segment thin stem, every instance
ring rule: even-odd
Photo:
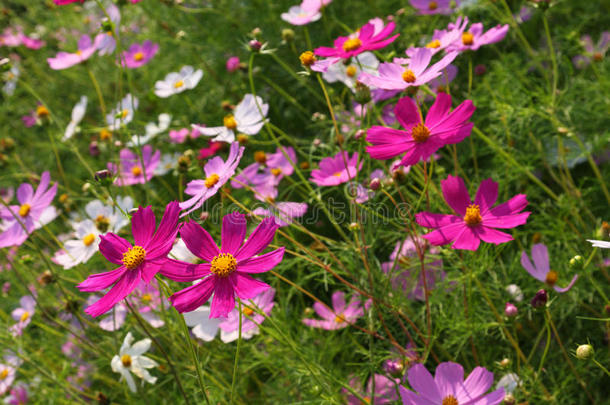
[[[233,370],[233,374],[231,386],[230,403],[234,403],[234,397],[236,380],[237,374],[238,364],[240,349],[242,338],[242,303],[240,299],[238,299],[239,321],[239,327],[237,344],[236,349],[234,365]]]

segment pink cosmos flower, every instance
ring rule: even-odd
[[[0,395],[4,395],[10,388],[15,379],[16,373],[16,368],[8,364],[0,364],[0,376],[3,376],[3,378],[0,378]]]
[[[36,50],[41,48],[45,43],[44,41],[28,36],[23,33],[23,29],[20,27],[12,28],[8,26],[0,36],[0,47],[4,46],[11,47],[16,47],[22,45],[26,46],[27,48]]]
[[[290,7],[290,9],[286,12],[281,14],[281,19],[293,25],[298,25],[296,26],[305,25],[316,21],[321,18],[320,7],[314,3],[305,1],[304,0],[303,4]]]
[[[170,130],[169,133],[170,143],[178,143],[180,144],[185,142],[190,139],[191,140],[196,139],[202,135],[197,129],[193,128],[183,128],[179,130]]]
[[[429,48],[417,48],[412,58],[409,60],[406,68],[400,64],[395,62],[390,63],[388,62],[380,64],[378,69],[379,77],[363,71],[358,80],[367,85],[386,90],[403,90],[412,86],[420,86],[441,75],[444,68],[448,66],[456,57],[459,53],[455,52],[449,53],[440,60],[431,66],[429,66],[433,53]]]
[[[30,295],[25,295],[20,300],[20,306],[11,312],[11,317],[18,322],[9,328],[13,336],[21,336],[23,331],[31,321],[32,317],[35,312],[36,302],[34,298]]]
[[[350,380],[350,386],[360,392],[365,401],[364,403],[377,405],[393,403],[398,400],[398,396],[396,392],[397,383],[391,379],[381,374],[375,374],[369,380],[366,387],[366,391],[361,387],[359,379],[355,378]],[[343,393],[347,395],[347,403],[350,405],[362,405],[363,403],[359,398],[354,395],[349,393],[348,389],[342,388]],[[374,396],[373,393],[373,381],[374,383]]]
[[[208,147],[202,148],[199,151],[197,158],[199,160],[203,160],[209,157],[214,155],[223,147],[224,143],[225,142],[220,142],[209,140],[208,143]]]
[[[533,260],[533,265],[525,251],[522,252],[521,259],[521,263],[528,273],[538,280],[547,284],[555,289],[559,293],[563,293],[569,291],[577,280],[579,275],[574,275],[570,283],[566,287],[562,288],[555,285],[558,278],[558,273],[555,271],[550,269],[548,250],[544,244],[535,244],[532,248],[531,256]]]
[[[253,210],[251,214],[264,217],[270,217],[274,219],[279,228],[290,225],[293,221],[293,218],[297,218],[301,217],[306,213],[308,206],[306,203],[290,202],[277,202],[272,205],[268,209],[260,207]]]
[[[50,178],[49,172],[44,172],[41,176],[40,182],[35,192],[30,184],[26,183],[22,183],[17,190],[17,199],[20,205],[9,205],[8,207],[0,206],[0,219],[4,221],[0,225],[0,229],[4,230],[0,234],[0,248],[21,245],[34,230],[39,228],[54,219],[57,215],[56,209],[50,205],[57,191],[57,183],[49,188]]]
[[[210,159],[204,167],[204,172],[206,176],[206,180],[193,180],[188,183],[184,192],[193,197],[180,203],[180,208],[186,211],[181,215],[184,216],[201,207],[205,201],[217,193],[220,188],[233,176],[245,149],[244,147],[240,147],[238,142],[232,142],[229,155],[225,162],[219,155]]]
[[[243,305],[246,304],[250,307],[258,309],[267,315],[270,314],[275,304],[273,300],[276,292],[274,288],[269,288],[259,294],[249,301],[242,303],[242,338],[246,337],[249,338],[258,333],[260,324],[265,320],[266,317]],[[239,336],[239,311],[236,306],[228,315],[227,319],[221,322],[219,326],[222,331],[221,336],[221,340],[226,343],[237,340]]]
[[[456,41],[461,38],[462,33],[459,29],[455,28],[454,29],[434,30],[434,33],[431,39],[425,46],[433,55],[443,50],[444,50]],[[413,57],[420,47],[410,47],[405,52],[408,57]],[[409,60],[396,58],[395,57],[394,62],[398,62],[405,65]]]
[[[521,212],[527,205],[526,194],[518,194],[506,202],[492,208],[498,198],[498,184],[490,179],[483,180],[479,187],[473,204],[462,178],[451,176],[440,183],[446,203],[459,215],[447,215],[424,212],[416,214],[416,222],[421,226],[437,230],[422,236],[434,245],[442,245],[453,242],[452,249],[477,250],[481,240],[488,243],[500,244],[513,240],[511,235],[498,231],[494,228],[506,229],[511,228],[524,224],[531,212]]]
[[[451,96],[445,93],[439,93],[434,103],[429,110],[424,122],[422,122],[422,115],[417,105],[413,99],[406,97],[399,100],[395,109],[395,116],[405,130],[401,130],[380,126],[372,126],[367,132],[367,141],[374,145],[365,148],[372,158],[381,160],[388,159],[406,153],[401,161],[402,165],[407,166],[414,165],[421,160],[425,161],[440,148],[445,145],[458,143],[470,135],[474,123],[468,121],[471,117],[475,109],[473,102],[467,99],[451,112]]]
[[[448,52],[456,51],[461,52],[469,50],[475,51],[481,46],[495,43],[501,41],[506,35],[509,28],[509,24],[499,25],[490,29],[486,32],[483,32],[483,23],[478,23],[472,24],[468,30],[466,28],[468,25],[468,17],[459,17],[455,23],[450,23],[448,27],[450,30],[457,29],[461,34],[460,38],[447,47]]]
[[[159,49],[159,45],[153,43],[149,40],[145,40],[142,44],[132,44],[128,50],[123,52],[123,56],[121,62],[122,66],[125,66],[132,69],[141,67],[149,62],[155,55]]]
[[[585,54],[576,56],[573,59],[574,66],[579,69],[583,69],[593,61],[597,62],[602,61],[610,45],[610,32],[607,31],[602,33],[597,44],[595,46],[590,35],[585,35],[581,37],[581,41],[583,44],[585,50]]]
[[[108,163],[107,166],[112,173],[119,175],[114,183],[119,186],[126,186],[136,184],[143,184],[151,180],[154,175],[155,170],[159,164],[161,157],[161,152],[157,149],[153,154],[153,149],[151,145],[145,145],[142,149],[142,159],[134,152],[126,148],[122,149],[119,154],[120,160],[119,166],[113,163]]]
[[[316,71],[326,71],[330,65],[336,63],[342,59],[348,59],[367,51],[371,51],[380,49],[392,43],[400,34],[390,36],[395,28],[395,22],[390,22],[386,26],[380,18],[371,20],[357,31],[349,36],[338,37],[334,42],[334,47],[320,47],[314,50],[315,55],[329,58],[325,60],[317,62],[311,68]]]
[[[234,188],[241,188],[245,185],[250,185],[259,191],[266,190],[267,187],[277,187],[282,179],[286,176],[290,176],[294,171],[294,166],[298,162],[295,150],[291,147],[278,147],[275,153],[267,154],[260,151],[255,153],[255,162],[243,169],[241,173],[235,176],[230,185]],[[263,191],[259,194],[266,194]]]
[[[84,3],[85,0],[53,0],[56,5],[65,5],[77,2]]]
[[[27,387],[23,384],[21,384],[11,389],[10,393],[4,400],[5,403],[11,405],[24,405],[28,403],[28,394]]]
[[[464,368],[459,364],[451,362],[446,362],[438,364],[434,378],[422,364],[416,364],[408,370],[408,382],[416,392],[411,391],[400,385],[399,390],[403,405],[457,404],[473,404],[498,405],[504,400],[505,392],[503,388],[498,389],[488,394],[484,394],[493,384],[493,374],[482,367],[476,367],[464,381]]]
[[[233,72],[239,69],[240,65],[240,61],[239,57],[235,56],[232,56],[227,59],[226,64],[226,70],[229,72]]]
[[[416,8],[419,14],[427,15],[436,14],[451,14],[453,10],[452,11],[451,4],[451,0],[409,0],[410,4],[415,8]],[[459,2],[457,4],[459,7]]]
[[[93,55],[97,49],[97,44],[91,40],[91,38],[87,35],[82,35],[78,43],[78,49],[75,53],[59,52],[57,54],[54,58],[47,58],[47,61],[52,70],[60,70],[68,68],[85,61]]]
[[[134,245],[116,234],[110,232],[105,235],[101,235],[100,251],[110,262],[120,265],[117,269],[103,273],[93,274],[77,286],[80,291],[86,292],[101,291],[115,284],[100,300],[86,308],[85,312],[91,316],[96,317],[106,312],[132,292],[141,280],[148,283],[153,279],[155,275],[167,262],[167,256],[173,246],[173,242],[178,232],[179,206],[178,202],[174,201],[167,205],[162,219],[157,229],[154,214],[150,206],[145,208],[140,207],[131,220]]]
[[[314,310],[323,320],[315,319],[303,319],[303,323],[308,326],[328,330],[335,330],[344,328],[351,324],[355,323],[356,320],[364,315],[364,310],[369,308],[371,304],[370,299],[365,302],[364,307],[362,306],[361,299],[358,295],[354,295],[349,303],[346,306],[345,297],[345,293],[341,291],[337,291],[332,294],[332,310],[317,301],[313,305]]]
[[[359,154],[356,152],[350,157],[347,151],[340,152],[333,157],[327,157],[321,160],[319,164],[319,169],[312,170],[310,180],[320,186],[335,186],[346,182],[355,177],[358,170],[362,168],[363,162],[358,163]]]
[[[222,226],[221,237],[222,243],[219,249],[210,235],[199,225],[193,222],[185,223],[181,230],[181,236],[188,249],[206,263],[195,265],[171,259],[169,264],[160,271],[166,277],[174,281],[189,282],[202,279],[201,281],[172,295],[169,300],[180,313],[193,311],[209,300],[214,293],[211,305],[210,318],[226,317],[235,308],[235,296],[243,300],[252,298],[271,287],[265,283],[252,278],[250,274],[255,274],[268,271],[281,262],[284,254],[283,247],[262,255],[256,256],[266,248],[273,239],[278,227],[272,218],[265,218],[249,236],[244,244],[247,226],[245,215],[235,212],[224,216]]]

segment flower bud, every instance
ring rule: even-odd
[[[509,393],[505,395],[503,402],[504,405],[514,405],[516,402],[516,400],[514,396],[510,393]]]
[[[545,306],[548,300],[548,295],[545,289],[540,289],[535,295],[531,301],[531,303],[532,307],[536,308],[540,308]]]
[[[505,368],[509,366],[511,362],[511,360],[507,358],[503,358],[499,363],[499,365],[503,368]]]
[[[348,228],[352,231],[356,231],[360,229],[360,225],[358,223],[354,222],[353,222],[349,224]]]
[[[355,85],[355,91],[354,100],[359,104],[363,105],[371,101],[371,93],[369,87],[362,83],[357,81]]]
[[[507,317],[512,317],[516,316],[518,312],[518,308],[516,306],[509,302],[507,302],[505,306],[505,308],[504,312]]]
[[[585,360],[591,357],[594,353],[594,348],[589,344],[585,344],[583,345],[579,345],[577,349],[576,350],[576,356],[578,359]]]
[[[357,140],[361,139],[365,134],[366,136],[366,130],[358,129],[360,130],[357,130],[354,136],[355,139]]]
[[[205,211],[202,211],[199,217],[199,220],[203,222],[204,221],[206,221],[209,217],[209,212]]]
[[[374,178],[370,181],[369,186],[370,189],[375,191],[379,189],[381,185],[381,182],[379,178]]]
[[[479,64],[475,66],[474,71],[475,75],[476,75],[480,76],[485,74],[487,69],[486,70],[486,66],[482,64]]]
[[[248,44],[249,47],[252,51],[257,52],[261,50],[262,44],[261,42],[255,39],[251,40],[250,40]]]
[[[111,175],[110,171],[106,169],[96,171],[94,177],[96,181],[101,181],[110,177]]]
[[[570,259],[569,264],[570,267],[576,269],[581,269],[584,263],[584,260],[582,256],[578,255],[577,255]]]
[[[110,33],[114,31],[114,26],[113,22],[107,19],[104,19],[101,23],[102,32],[103,31],[107,33]]]
[[[100,154],[100,150],[97,142],[96,141],[92,141],[89,146],[89,153],[90,155],[95,157],[99,155]]]
[[[310,67],[312,65],[316,62],[316,58],[312,51],[304,51],[299,57],[301,64],[306,67]]]
[[[401,361],[394,359],[389,359],[384,362],[384,368],[388,374],[389,374],[395,377],[399,377],[403,373],[404,367],[403,363]]]
[[[294,40],[295,34],[294,30],[293,30],[289,28],[285,28],[287,29],[283,29],[281,33],[282,39],[287,42],[290,42]]]

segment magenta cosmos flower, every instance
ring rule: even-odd
[[[324,158],[319,164],[319,169],[315,169],[311,172],[311,176],[310,180],[320,186],[335,186],[346,182],[355,177],[358,170],[362,168],[363,162],[361,161],[358,165],[358,154],[356,151],[350,158],[349,153],[345,151],[342,153],[340,152],[333,157]]]
[[[150,206],[145,208],[140,207],[131,220],[134,245],[114,233],[109,233],[100,236],[101,241],[99,247],[100,251],[110,262],[120,265],[117,269],[103,273],[93,274],[77,286],[80,291],[87,292],[99,291],[114,285],[102,298],[85,309],[86,314],[96,317],[106,312],[132,292],[142,279],[148,284],[167,262],[167,256],[172,248],[178,231],[179,208],[178,201],[168,203],[162,219],[157,229],[154,214]]]
[[[96,52],[98,44],[92,41],[88,35],[83,35],[78,42],[78,49],[75,53],[59,52],[57,54],[54,58],[48,58],[47,61],[52,70],[60,70],[68,68],[85,61],[91,57]]]
[[[364,315],[364,310],[369,308],[371,302],[370,298],[362,307],[360,296],[354,295],[349,303],[346,306],[345,297],[345,293],[341,291],[337,291],[332,294],[332,310],[317,301],[313,305],[314,310],[323,320],[313,319],[303,319],[303,323],[308,326],[328,330],[335,330],[344,328],[351,324]]]
[[[145,40],[142,44],[132,44],[128,50],[123,53],[123,57],[120,64],[129,68],[138,68],[148,63],[155,55],[159,49],[159,45],[154,43],[149,40]]]
[[[441,60],[430,66],[429,65],[434,52],[427,48],[417,48],[406,67],[398,63],[392,63],[388,62],[380,64],[378,69],[379,77],[363,71],[358,80],[367,85],[386,90],[403,90],[409,87],[422,85],[441,75],[444,68],[448,66],[457,56],[458,52],[451,52],[444,56]]]
[[[3,230],[0,234],[0,248],[12,246],[18,246],[22,244],[32,232],[55,218],[57,214],[51,203],[57,191],[57,183],[49,188],[50,178],[49,172],[44,172],[41,176],[40,182],[35,192],[30,184],[26,183],[22,183],[17,190],[17,199],[20,205],[10,205],[7,207],[0,207],[0,218],[2,222],[0,226]]]
[[[182,239],[189,250],[206,263],[196,265],[171,259],[167,266],[161,270],[161,274],[175,281],[188,282],[202,279],[200,282],[173,294],[169,299],[180,313],[193,311],[209,300],[214,293],[211,305],[210,318],[226,317],[235,308],[235,296],[241,299],[250,299],[269,288],[268,284],[253,278],[249,275],[268,271],[281,262],[284,252],[283,247],[262,255],[256,256],[266,248],[273,239],[278,227],[272,218],[265,218],[244,242],[247,228],[245,215],[235,212],[224,216],[222,226],[220,250],[216,245],[210,234],[199,225],[192,222],[184,224],[180,232]]]
[[[452,405],[498,405],[504,400],[505,392],[503,387],[488,394],[486,393],[493,384],[493,374],[482,367],[476,367],[464,381],[464,368],[459,364],[451,362],[444,362],[437,366],[434,378],[422,364],[416,364],[408,370],[408,382],[416,392],[411,391],[401,386],[399,388],[403,405],[429,405],[433,404]]]
[[[393,380],[381,374],[373,374],[375,375],[368,380],[365,393],[360,385],[360,381],[356,378],[350,379],[350,386],[361,393],[364,400],[364,402],[344,388],[342,390],[347,396],[347,401],[348,405],[375,404],[373,405],[391,404],[398,400],[398,396],[396,392],[396,382]],[[373,393],[373,382],[374,384],[374,396]]]
[[[555,289],[556,292],[563,293],[569,291],[577,280],[579,275],[574,275],[570,283],[566,287],[562,288],[555,285],[558,279],[558,273],[550,268],[548,250],[544,244],[535,244],[532,248],[531,255],[533,261],[533,265],[526,252],[523,250],[521,257],[521,264],[527,271],[531,275],[536,279],[547,284]]]
[[[509,28],[509,24],[499,25],[490,29],[486,32],[483,32],[483,23],[478,23],[472,24],[467,30],[468,22],[468,17],[459,17],[454,24],[449,24],[449,30],[457,30],[462,33],[460,38],[447,47],[447,51],[457,51],[461,52],[469,50],[478,50],[480,46],[491,44],[501,41],[506,35]]]
[[[155,170],[160,162],[161,152],[158,150],[153,153],[153,149],[151,145],[145,145],[142,149],[142,159],[134,152],[126,148],[121,150],[119,155],[120,159],[119,167],[113,163],[108,163],[107,168],[113,173],[119,175],[114,183],[119,186],[126,186],[136,184],[143,184],[149,181],[154,175]]]
[[[204,172],[206,176],[206,180],[195,180],[188,182],[185,193],[192,196],[190,199],[180,203],[180,208],[187,211],[181,216],[184,216],[198,208],[208,199],[217,193],[220,188],[233,176],[245,149],[244,147],[240,147],[238,142],[233,142],[227,160],[223,161],[221,157],[217,156],[209,160],[204,167]]]
[[[422,236],[434,245],[442,245],[453,242],[452,249],[477,250],[481,240],[488,243],[500,244],[513,240],[511,235],[498,231],[494,228],[506,229],[511,228],[524,224],[531,212],[521,212],[527,205],[526,194],[519,194],[507,201],[493,208],[498,196],[498,184],[490,179],[483,180],[478,189],[473,203],[470,198],[464,182],[460,177],[450,176],[440,183],[446,203],[459,215],[434,214],[425,212],[416,214],[416,222],[421,226],[437,230]]]
[[[65,5],[78,2],[79,3],[84,3],[85,0],[53,0],[55,5]]]
[[[410,4],[415,8],[416,8],[419,14],[429,15],[432,14],[451,14],[453,10],[452,11],[451,4],[451,0],[409,0]]]
[[[414,100],[408,97],[400,99],[395,108],[395,116],[405,130],[401,130],[380,126],[372,126],[367,132],[367,140],[373,146],[367,146],[366,151],[375,159],[389,159],[405,153],[401,161],[402,165],[407,166],[414,165],[421,160],[425,161],[444,145],[458,143],[471,134],[473,123],[469,121],[475,109],[472,101],[466,100],[451,112],[451,96],[445,93],[439,93],[434,103],[429,110],[424,122],[422,122],[422,114]]]

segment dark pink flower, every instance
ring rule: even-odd
[[[563,293],[569,291],[577,280],[579,275],[574,275],[569,284],[563,288],[556,286],[556,283],[558,279],[558,273],[555,271],[550,269],[548,250],[544,244],[535,244],[532,248],[531,254],[533,262],[533,265],[525,251],[522,252],[521,259],[521,263],[528,273],[538,280],[545,283],[554,288],[556,292]]]
[[[234,56],[227,58],[226,65],[226,70],[229,72],[233,72],[239,69],[240,65],[240,61],[239,57],[235,56]]]
[[[531,212],[521,212],[527,205],[526,194],[519,194],[502,204],[492,207],[496,203],[498,195],[498,184],[490,179],[484,180],[480,185],[473,204],[470,198],[464,182],[461,178],[450,175],[447,179],[440,182],[446,203],[459,215],[447,215],[424,212],[416,214],[416,221],[420,226],[437,229],[423,236],[434,245],[443,245],[453,242],[452,249],[477,250],[481,240],[488,243],[500,244],[513,240],[511,235],[499,231],[494,228],[506,229],[511,228],[524,224]]]
[[[358,163],[358,153],[356,152],[350,157],[347,151],[340,152],[333,157],[327,157],[322,159],[319,165],[319,169],[312,170],[310,180],[320,186],[335,186],[346,182],[355,177],[358,170],[362,168],[363,162]]]
[[[160,45],[152,43],[149,39],[140,44],[132,44],[128,50],[123,52],[123,56],[121,62],[122,65],[131,68],[138,68],[148,63],[155,55],[158,51]]]
[[[80,3],[84,3],[85,0],[53,0],[56,5],[65,5],[78,2]]]
[[[222,226],[220,250],[206,230],[196,223],[191,222],[184,224],[181,230],[181,236],[188,249],[206,263],[196,265],[171,259],[168,265],[161,270],[161,274],[175,281],[186,282],[201,280],[200,282],[173,294],[169,299],[180,313],[193,311],[209,300],[214,293],[211,305],[210,318],[226,317],[235,308],[235,296],[243,300],[252,298],[271,287],[265,283],[252,278],[251,274],[256,274],[268,271],[281,262],[284,254],[283,247],[257,257],[272,241],[278,227],[272,218],[265,218],[244,242],[247,228],[245,215],[235,212],[224,216]]]
[[[197,158],[198,160],[202,160],[214,155],[221,149],[224,143],[225,142],[220,142],[209,140],[208,143],[208,147],[202,148],[199,151]],[[194,132],[197,129],[193,129]]]
[[[161,152],[157,149],[153,154],[153,149],[151,145],[145,145],[142,149],[142,159],[134,152],[126,148],[121,150],[119,155],[120,159],[119,166],[113,163],[108,163],[107,167],[112,173],[120,175],[115,181],[115,185],[124,186],[136,184],[143,184],[149,181],[154,175],[155,170],[159,164]]]
[[[101,242],[99,246],[100,251],[110,262],[120,265],[117,269],[103,273],[93,274],[77,286],[80,291],[89,292],[104,290],[114,284],[112,288],[99,300],[85,309],[86,314],[96,317],[106,312],[132,292],[141,280],[148,283],[153,279],[155,275],[168,261],[167,255],[171,250],[178,231],[179,207],[178,202],[174,201],[167,205],[162,219],[157,229],[154,214],[150,206],[145,208],[140,207],[131,220],[134,245],[114,233],[109,233],[100,236]]]
[[[371,304],[371,299],[367,300],[363,308],[360,296],[354,295],[349,303],[346,306],[345,297],[345,293],[341,291],[337,291],[332,294],[332,310],[318,302],[313,304],[314,311],[323,319],[303,319],[303,323],[308,326],[328,330],[335,330],[344,328],[351,324],[364,315],[364,310],[368,308]]]
[[[422,115],[416,103],[410,97],[405,97],[399,100],[395,109],[395,116],[405,130],[401,130],[380,126],[373,126],[367,132],[367,141],[374,145],[365,148],[372,158],[384,160],[406,153],[401,161],[402,165],[407,166],[416,164],[421,160],[425,161],[444,145],[458,143],[471,134],[473,123],[469,121],[475,109],[472,101],[466,100],[451,112],[451,96],[444,93],[439,93],[434,103],[429,110],[424,122],[422,122]]]

